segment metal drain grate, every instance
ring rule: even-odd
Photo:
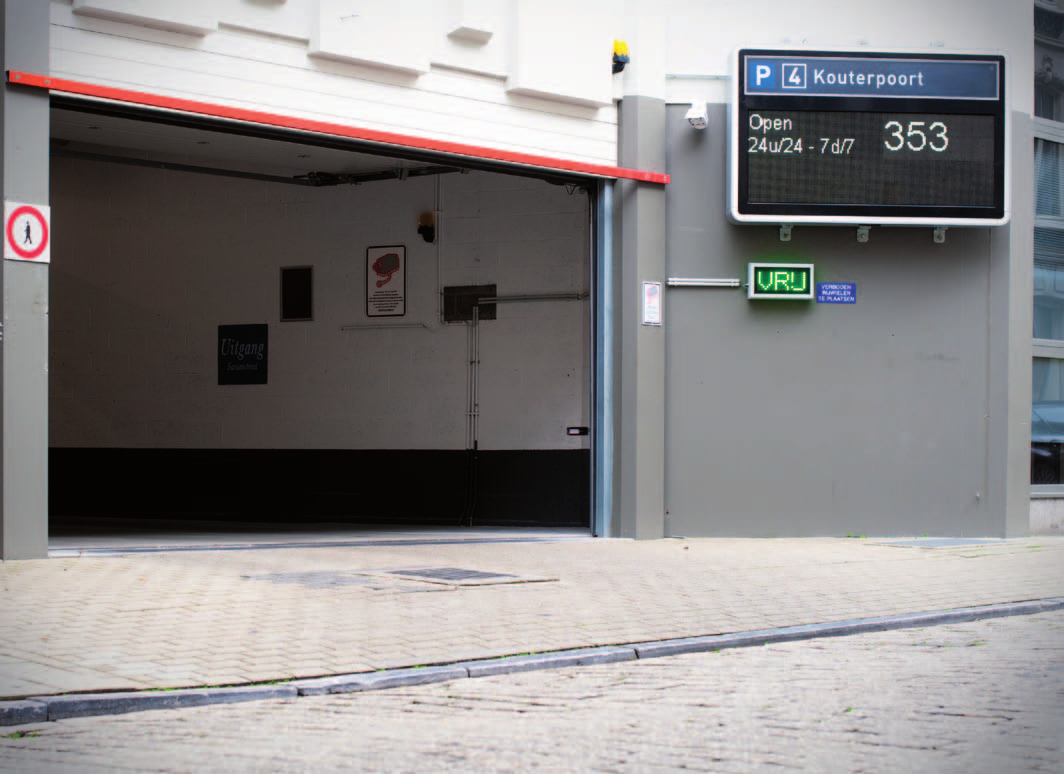
[[[516,578],[520,576],[456,568],[442,567],[444,568],[410,569],[392,570],[386,572],[393,575],[409,576],[432,580],[456,582],[477,580],[482,581],[491,579]]]
[[[422,567],[412,567],[363,571],[361,574],[390,578],[394,581],[400,579],[412,582],[453,586],[480,586],[504,584],[524,584],[557,581],[558,577],[520,575],[450,567]]]

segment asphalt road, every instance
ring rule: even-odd
[[[466,680],[380,692],[90,718],[4,729],[0,737],[0,770],[26,772],[351,772],[524,772],[528,770],[610,772],[708,771],[920,772],[1064,772],[1064,611],[925,629],[907,630],[615,664]]]

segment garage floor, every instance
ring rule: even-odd
[[[515,543],[593,540],[588,529],[580,528],[399,528],[368,525],[309,524],[266,524],[219,522],[155,522],[147,524],[130,520],[113,519],[78,522],[67,521],[52,528],[49,540],[49,555],[53,557],[84,556],[211,550],[226,551],[273,548],[286,548],[441,545],[461,543]]]

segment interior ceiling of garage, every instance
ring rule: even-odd
[[[274,136],[281,133],[277,129],[207,122],[178,115],[163,114],[148,117],[124,115],[103,105],[68,107],[55,105],[51,111],[52,155],[87,158],[236,176],[308,185],[329,185],[372,181],[460,171],[459,167],[447,164],[448,159],[424,160],[397,157],[396,151],[362,152],[353,143],[335,138],[311,138],[312,142],[301,142],[293,132],[291,141]]]

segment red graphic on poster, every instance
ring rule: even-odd
[[[367,248],[365,269],[366,297],[366,316],[371,317],[403,317],[406,312],[406,247],[401,245],[381,245]]]
[[[373,270],[381,279],[376,282],[376,287],[380,288],[391,281],[393,275],[401,268],[399,256],[397,253],[386,253],[378,258],[372,265]]]

